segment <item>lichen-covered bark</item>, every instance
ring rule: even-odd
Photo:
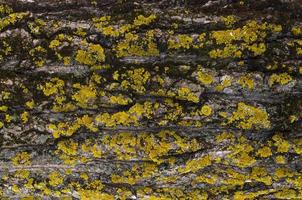
[[[0,0],[0,186],[0,199],[144,199],[148,200],[187,199],[294,199],[302,197],[302,128],[301,124],[302,94],[302,45],[301,2],[297,0],[230,1],[218,0],[189,1],[75,0],[64,1],[52,0]]]

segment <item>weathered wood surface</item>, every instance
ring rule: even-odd
[[[296,199],[302,197],[302,128],[301,123],[302,95],[302,44],[301,1],[251,0],[233,1],[221,0],[183,1],[81,0],[0,0],[0,195],[1,199],[212,199]]]

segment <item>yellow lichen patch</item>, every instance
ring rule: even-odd
[[[191,36],[183,34],[180,34],[178,35],[174,38],[172,39],[171,37],[168,41],[168,48],[171,49],[179,49],[181,48],[188,49],[192,46],[193,40],[193,38]]]
[[[133,23],[133,25],[137,27],[143,25],[147,25],[154,21],[156,19],[156,15],[153,14],[151,15],[147,17],[146,17],[142,15],[137,16],[134,20]]]
[[[115,199],[114,196],[106,193],[104,193],[100,191],[90,190],[80,189],[78,192],[81,200],[91,200],[93,199],[98,200],[96,199],[101,200],[113,200]]]
[[[290,115],[289,118],[290,123],[294,123],[294,122],[298,121],[298,117],[295,115]]]
[[[46,61],[47,51],[44,47],[40,46],[36,46],[36,47],[30,50],[29,53],[29,54],[32,58],[32,60],[37,67],[42,67],[45,63]]]
[[[259,128],[270,128],[271,126],[271,122],[270,124],[268,113],[264,110],[260,108],[254,107],[246,104],[242,102],[241,101],[238,105],[237,109],[233,114],[232,116],[228,118],[228,120],[227,124],[233,123],[237,121],[238,121],[237,127],[244,129]]]
[[[149,101],[147,101],[142,104],[138,103],[134,104],[129,110],[129,113],[132,114],[137,115],[135,116],[140,117],[144,116],[148,118],[151,118],[151,116],[153,112],[153,106],[152,108],[153,104]],[[155,106],[154,107],[155,109]]]
[[[259,190],[261,191],[249,192],[245,192],[239,191],[235,192],[235,194],[233,198],[235,200],[245,200],[256,199],[257,197],[260,198],[264,195],[270,194],[270,193],[274,191],[272,190]]]
[[[207,116],[210,116],[212,113],[212,107],[208,105],[204,105],[204,107],[203,105],[200,111],[200,114]]]
[[[251,77],[250,75],[244,75],[246,76],[241,76],[239,80],[238,81],[238,82],[241,86],[245,88],[252,89],[254,88],[254,81]]]
[[[220,92],[221,91],[225,88],[230,87],[232,84],[232,77],[227,75],[223,76],[221,79],[221,83],[215,87],[216,90]]]
[[[7,106],[0,106],[0,111],[5,112],[9,109],[8,108]]]
[[[33,109],[35,105],[35,104],[34,100],[30,100],[32,101],[28,101],[25,103],[26,105],[29,109]]]
[[[133,185],[140,181],[145,179],[148,178],[152,178],[158,171],[158,170],[155,164],[149,163],[145,163],[138,165],[139,164],[135,164],[131,169],[132,170],[125,170],[122,174],[122,176],[116,175],[118,174],[113,174],[111,177],[111,179],[113,183],[127,183],[131,185]]]
[[[290,82],[291,80],[292,82],[292,78],[289,74],[285,73],[282,73],[278,75],[276,74],[274,74],[269,77],[269,81],[268,82],[270,87],[277,83],[282,84],[280,85],[284,85]]]
[[[67,140],[65,141],[60,141],[57,146],[57,149],[62,151],[63,152],[68,155],[76,155],[77,153],[78,144],[72,140]]]
[[[258,148],[257,155],[264,158],[268,157],[272,155],[272,151],[271,151],[270,147],[265,146],[261,148],[259,150]]]
[[[159,55],[159,51],[156,44],[154,40],[155,31],[153,30],[148,30],[144,35],[140,35],[140,36],[130,32],[125,34],[125,38],[117,44],[114,48],[116,52],[117,57],[134,56],[157,56]]]
[[[210,53],[208,53],[210,57],[215,59],[218,58],[224,58],[233,57],[240,58],[242,56],[242,52],[238,46],[236,45],[227,44],[223,49],[215,49],[208,52]]]
[[[20,188],[17,186],[19,185],[13,184],[12,189],[13,192],[16,193],[20,193]]]
[[[210,174],[201,175],[196,177],[192,182],[193,186],[194,185],[198,183],[206,183],[211,185],[216,183],[218,178],[218,176],[213,174],[212,174],[208,173]]]
[[[130,70],[129,69],[125,75],[124,73],[120,79],[125,79],[121,82],[120,86],[125,89],[131,88],[132,89],[140,93],[144,92],[146,91],[145,84],[149,81],[151,74],[143,68],[137,68],[139,69]],[[114,73],[114,79],[119,79],[118,73]]]
[[[48,176],[49,180],[48,182],[50,186],[57,186],[63,183],[64,179],[59,172],[55,171],[51,172]]]
[[[66,46],[71,46],[73,41],[73,37],[68,35],[62,34],[63,33],[56,35],[56,37],[50,42],[49,47],[49,48],[53,50],[58,59],[63,62],[64,65],[69,65],[71,61],[71,57],[67,55],[69,53],[64,52],[61,47]]]
[[[234,141],[235,138],[233,134],[225,132],[224,132],[220,134],[215,137],[216,143],[218,143],[222,142],[226,140],[229,140]]]
[[[22,123],[27,123],[28,121],[29,113],[25,111],[25,112],[22,113],[21,116]]]
[[[76,93],[72,95],[72,99],[75,100],[80,107],[86,108],[94,102],[97,96],[97,94],[96,89],[94,85],[83,85],[76,83],[78,84],[73,84],[73,86],[74,88],[79,89]]]
[[[286,168],[277,168],[274,173],[276,179],[280,179],[286,177],[293,177],[294,175],[294,173],[290,170]]]
[[[12,8],[7,5],[3,4],[1,4],[0,7],[0,14],[3,15],[9,14],[13,12]]]
[[[202,169],[212,164],[212,157],[210,155],[206,155],[206,156],[201,157],[197,159],[193,159],[188,161],[187,162],[184,167],[181,167],[177,170],[181,173],[185,173],[192,172],[194,173],[201,169]]]
[[[46,22],[44,20],[40,19],[36,19],[32,22],[28,22],[27,24],[31,32],[31,33],[36,34],[36,35],[41,34],[41,33],[43,29],[46,25]]]
[[[232,26],[236,21],[236,17],[232,15],[230,15],[225,17],[223,16],[220,17],[220,18],[223,23],[228,27]]]
[[[72,140],[66,140],[64,141],[60,141],[57,145],[57,149],[55,152],[64,163],[69,165],[73,165],[80,161],[78,157],[77,158],[78,148],[78,143],[77,143]]]
[[[11,93],[6,91],[2,91],[0,95],[0,100],[6,100],[10,99],[11,95]]]
[[[227,148],[227,149],[231,151],[226,157],[228,158],[230,163],[237,165],[239,167],[243,168],[248,167],[252,165],[256,162],[256,159],[249,154],[255,149],[248,143],[247,144],[247,140],[245,137],[241,136],[238,141],[238,142],[231,146]]]
[[[8,8],[7,14],[10,13],[9,15],[5,17],[2,18],[1,16],[0,21],[0,31],[4,28],[10,25],[12,25],[26,17],[29,16],[29,12],[9,13],[12,11],[9,9]],[[2,7],[2,9],[4,8],[6,7]]]
[[[256,56],[262,54],[266,51],[266,47],[264,43],[260,42],[261,43],[254,43],[257,41],[263,41],[267,35],[268,31],[275,33],[279,33],[283,28],[279,25],[270,24],[264,23],[259,23],[255,21],[248,21],[243,27],[229,30],[213,31],[210,36],[215,42],[215,43],[219,45],[224,44],[224,48],[214,49],[209,52],[209,57],[214,58],[241,57],[244,50],[248,50],[252,52]],[[226,21],[232,21],[231,19]],[[238,45],[238,41],[240,42]]]
[[[15,172],[14,177],[22,179],[27,179],[29,177],[30,173],[30,171],[26,170],[19,170]]]
[[[55,138],[59,138],[61,136],[70,136],[74,134],[81,126],[83,126],[90,130],[90,131],[95,132],[98,130],[94,123],[94,122],[93,118],[88,116],[89,115],[84,115],[81,117],[76,119],[73,123],[69,122],[61,122],[56,125],[54,124],[49,124],[48,127],[53,133],[53,137]]]
[[[277,152],[284,153],[289,151],[290,146],[289,142],[285,140],[279,135],[274,135],[272,139],[273,139],[274,143],[273,143],[276,148],[277,148]]]
[[[276,159],[276,163],[281,164],[286,164],[286,160],[285,160],[284,156],[278,155],[277,157],[276,155],[275,161]]]
[[[228,169],[221,171],[228,176],[225,177],[227,177],[226,179],[222,179],[222,183],[226,184],[230,186],[235,186],[239,185],[242,186],[248,178],[248,176],[246,174],[238,172],[233,169],[229,168],[226,168]]]
[[[274,196],[279,199],[296,199],[300,197],[298,196],[297,195],[297,194],[295,190],[291,189],[285,189],[281,190],[275,193]]]
[[[31,163],[30,158],[30,154],[27,152],[21,152],[17,153],[12,159],[11,157],[11,160],[13,164],[13,165],[17,166],[18,165],[30,165]]]
[[[252,167],[251,179],[261,182],[262,182],[267,185],[271,185],[272,183],[272,179],[268,174],[265,168],[259,167],[254,167],[253,169]]]
[[[90,44],[86,42],[83,43],[88,46],[86,51],[81,49],[77,51],[76,58],[75,58],[79,63],[91,66],[104,61],[105,59],[104,49],[98,44]]]
[[[293,145],[294,151],[298,154],[302,154],[302,139],[300,138],[293,140]]]
[[[291,32],[295,35],[300,35],[302,32],[302,31],[301,27],[294,26],[293,28],[292,26]]]
[[[263,54],[266,50],[266,45],[263,43],[258,43],[260,44],[256,44],[248,45],[246,48],[252,52],[253,52],[254,56],[257,56]]]
[[[133,101],[129,98],[124,97],[124,96],[120,94],[116,96],[111,96],[109,101],[111,102],[109,103],[115,104],[126,105],[132,102]]]
[[[119,159],[129,160],[133,159],[137,159],[141,157],[148,160],[149,159],[155,162],[160,163],[164,160],[160,157],[167,155],[171,151],[175,151],[181,153],[189,151],[195,151],[200,148],[199,145],[195,139],[191,140],[185,137],[180,136],[174,132],[170,131],[162,131],[154,135],[151,135],[147,133],[141,133],[137,136],[131,133],[125,132],[120,133],[111,137],[107,136],[104,137],[103,142]]]
[[[136,123],[138,122],[138,118],[135,116],[123,111],[115,113],[110,116],[110,114],[108,113],[103,113],[98,115],[95,119],[98,123],[100,123],[104,124],[104,125],[109,127],[119,125],[129,126],[132,123]]]
[[[81,149],[85,154],[90,153],[91,153],[91,155],[95,158],[101,158],[101,157],[103,153],[99,146],[95,143],[94,145],[93,142],[90,140],[86,140],[85,143],[84,142],[81,146]]]
[[[207,85],[212,84],[210,83],[214,82],[214,79],[212,75],[211,74],[199,71],[197,74],[197,78],[202,84]]]
[[[182,99],[194,102],[195,103],[199,102],[199,97],[194,94],[191,90],[190,88],[186,87],[182,87],[180,88],[179,88],[177,92],[178,92],[178,95],[180,99]]]
[[[65,84],[64,81],[58,78],[53,78],[49,81],[51,82],[46,82],[44,86],[43,85],[39,85],[38,88],[39,89],[43,91],[44,95],[49,96],[51,95],[61,93],[59,94],[64,94],[63,88]]]

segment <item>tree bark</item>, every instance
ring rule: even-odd
[[[66,1],[50,0],[0,0],[0,199],[235,199],[297,199],[302,197],[302,127],[301,123],[302,99],[302,38],[302,4],[300,0],[265,0],[259,1],[197,0],[151,1],[116,0],[70,0]]]

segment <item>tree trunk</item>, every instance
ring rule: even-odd
[[[183,0],[142,1],[124,0],[42,0],[0,0],[0,190],[1,199],[172,199],[296,199],[302,196],[302,113],[302,56],[302,4],[300,0],[264,0],[260,1],[244,0],[240,1],[218,0],[211,1]]]

